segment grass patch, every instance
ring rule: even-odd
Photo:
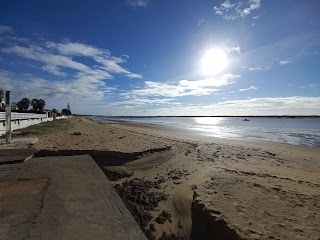
[[[54,120],[50,122],[45,122],[30,126],[26,128],[18,130],[17,136],[18,135],[22,136],[29,135],[41,135],[45,134],[50,133],[61,131],[65,131],[69,129],[72,125],[69,119],[60,119],[58,120]]]

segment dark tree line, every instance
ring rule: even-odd
[[[28,110],[30,105],[32,106],[33,111],[37,111],[42,112],[46,104],[45,100],[41,99],[32,99],[31,101],[27,98],[23,98],[17,103],[17,107],[19,111],[26,111]]]
[[[18,102],[16,104],[17,109],[18,107],[18,111],[27,111],[31,105],[33,113],[34,112],[43,112],[44,108],[46,104],[45,100],[41,99],[34,99],[30,100],[27,98],[23,98]],[[71,115],[71,109],[69,103],[68,103],[66,108],[62,109],[61,112],[62,115]],[[1,88],[0,90],[0,103],[1,103],[4,97],[4,92]],[[58,110],[54,108],[54,109],[50,110],[58,115]],[[1,105],[0,108],[1,110]]]
[[[71,109],[69,104],[68,102],[67,107],[68,108],[62,109],[61,113],[63,114],[61,115],[67,115],[67,116],[72,114],[71,111]]]
[[[1,88],[0,90],[0,102],[2,102],[4,96],[4,92]]]

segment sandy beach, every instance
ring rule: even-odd
[[[38,136],[39,140],[34,144],[38,156],[84,154],[89,153],[96,161],[107,176],[149,239],[315,239],[320,239],[319,231],[320,217],[320,149],[282,144],[194,137],[189,133],[167,128],[128,124],[101,124],[83,117],[74,117],[68,120],[72,123],[67,129],[59,130]]]

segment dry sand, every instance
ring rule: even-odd
[[[100,124],[85,118],[75,117],[71,119],[72,125],[67,131],[60,131],[41,136],[35,145],[41,156],[41,150],[51,150],[45,154],[53,155],[56,151],[73,150],[76,155],[78,150],[96,150],[99,154],[92,155],[112,182],[118,192],[145,232],[149,239],[316,239],[320,239],[320,149],[261,142],[250,142],[216,139],[201,141],[192,140],[192,135],[166,128],[123,124]],[[81,132],[81,135],[74,135],[73,132]]]

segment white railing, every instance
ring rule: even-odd
[[[11,115],[11,121],[16,120],[33,119],[47,118],[47,114],[43,114],[29,113],[20,113],[12,112]],[[6,113],[4,112],[0,112],[0,121],[5,121],[6,115]]]

